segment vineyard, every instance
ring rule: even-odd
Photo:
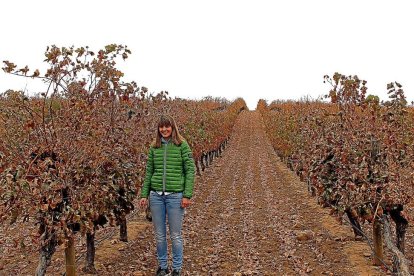
[[[325,81],[333,86],[329,94],[331,103],[305,101],[301,102],[274,102],[268,106],[264,101],[260,101],[257,108],[263,116],[268,134],[274,148],[279,156],[307,185],[309,192],[317,197],[318,202],[325,207],[329,207],[339,220],[345,215],[357,237],[367,238],[361,226],[366,222],[372,225],[372,246],[374,250],[374,262],[378,265],[384,265],[383,241],[393,253],[394,271],[407,275],[409,262],[402,254],[406,251],[409,255],[413,250],[406,250],[406,234],[411,212],[406,211],[412,206],[412,198],[414,194],[414,137],[413,129],[414,121],[413,110],[408,107],[402,87],[399,83],[391,83],[387,86],[390,100],[380,104],[377,97],[370,95],[366,97],[366,82],[355,76],[345,76],[337,73],[331,78],[325,75]],[[395,237],[392,237],[390,219],[395,223]]]
[[[414,175],[414,112],[407,105],[401,85],[395,82],[388,85],[390,100],[382,103],[374,96],[366,96],[365,81],[337,74],[324,80],[332,86],[329,101],[272,102],[258,101],[257,111],[249,111],[243,99],[230,100],[208,97],[201,100],[171,99],[166,92],[151,94],[147,88],[123,80],[123,73],[116,68],[120,59],[127,59],[131,52],[126,46],[109,45],[96,53],[86,47],[68,48],[49,47],[45,53],[48,68],[45,74],[5,61],[3,70],[10,74],[43,80],[47,86],[46,91],[34,96],[10,90],[0,95],[0,275],[58,275],[66,271],[66,275],[94,273],[101,275],[152,275],[157,265],[151,224],[146,220],[144,211],[137,209],[137,198],[144,176],[148,148],[154,138],[158,118],[165,113],[173,115],[183,135],[191,147],[198,171],[193,204],[187,212],[184,225],[185,247],[184,275],[385,275],[390,272],[408,276],[414,269],[414,239],[410,222],[413,215]]]

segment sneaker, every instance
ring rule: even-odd
[[[160,267],[159,267],[156,273],[156,276],[165,276],[170,275],[170,273],[168,269],[167,267],[167,269],[163,269]]]
[[[174,270],[176,269],[173,270],[171,275],[174,276],[180,276],[181,275],[181,271],[179,270]]]

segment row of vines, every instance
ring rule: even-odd
[[[412,200],[414,193],[414,114],[407,105],[402,86],[396,82],[388,84],[389,101],[380,102],[377,96],[367,95],[366,81],[361,80],[356,76],[346,76],[336,73],[332,78],[325,75],[325,80],[332,88],[326,97],[330,99],[329,103],[321,100],[292,102],[275,101],[268,105],[264,100],[259,101],[257,108],[261,112],[267,132],[275,150],[282,160],[306,182],[310,193],[317,196],[319,203],[332,209],[339,219],[346,215],[353,227],[356,236],[364,235],[360,225],[365,222],[373,224],[374,262],[379,265],[384,265],[382,244],[384,241],[394,254],[393,260],[395,272],[409,275],[407,261],[404,257],[406,229],[410,220],[405,209]],[[396,239],[390,237],[389,216],[396,223]]]
[[[3,70],[10,74],[43,80],[47,88],[36,96],[29,96],[22,92],[8,90],[0,96],[0,223],[5,236],[9,225],[17,224],[29,224],[35,229],[28,238],[14,234],[15,245],[37,247],[41,250],[36,275],[44,275],[58,246],[64,247],[66,255],[66,275],[75,275],[74,236],[79,233],[87,239],[87,272],[94,272],[94,237],[96,230],[107,225],[120,225],[121,240],[127,241],[126,217],[134,208],[134,200],[137,196],[144,176],[147,150],[155,135],[157,121],[161,114],[169,114],[174,117],[193,150],[199,175],[214,157],[219,155],[225,146],[238,113],[247,108],[244,100],[238,99],[232,102],[222,99],[205,98],[199,101],[168,98],[167,91],[153,95],[144,87],[138,87],[135,82],[124,82],[124,75],[116,66],[120,59],[127,59],[131,52],[126,46],[112,44],[95,54],[88,47],[68,48],[48,47],[44,55],[49,68],[43,76],[37,69],[31,72],[27,66],[20,69],[11,62],[5,60]]]

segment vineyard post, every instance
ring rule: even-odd
[[[382,225],[377,215],[374,219],[373,226],[373,233],[374,253],[374,265],[378,266],[382,265],[382,261],[384,257],[383,250],[383,240],[382,229]]]
[[[74,240],[73,236],[70,236],[68,239],[67,247],[65,249],[66,270],[66,276],[76,276],[75,254]]]

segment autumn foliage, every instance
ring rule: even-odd
[[[140,188],[143,177],[148,147],[155,135],[157,120],[161,114],[169,113],[175,117],[194,151],[196,159],[201,157],[202,153],[215,150],[228,138],[238,113],[247,107],[242,99],[232,102],[216,99],[196,101],[168,98],[168,92],[152,94],[144,87],[139,88],[135,82],[123,82],[123,73],[115,66],[120,59],[126,59],[131,53],[126,46],[112,44],[94,54],[88,47],[74,48],[48,47],[44,57],[49,67],[43,76],[37,69],[32,74],[27,66],[21,69],[9,61],[5,61],[4,71],[11,74],[42,79],[46,84],[47,90],[39,95],[30,97],[24,93],[10,90],[0,95],[0,223],[28,222],[38,225],[38,232],[33,233],[31,240],[43,246],[47,243],[64,245],[76,233],[94,233],[98,226],[120,224],[134,207],[133,201]]]
[[[360,229],[359,222],[373,222],[381,218],[384,213],[390,214],[397,224],[397,242],[400,249],[404,251],[404,235],[409,219],[403,208],[412,200],[414,193],[414,151],[413,114],[406,102],[402,86],[395,82],[387,85],[389,100],[380,103],[378,97],[367,95],[366,81],[361,80],[356,76],[345,76],[337,73],[331,78],[325,75],[325,81],[332,86],[327,97],[331,102],[317,101],[302,101],[274,102],[269,105],[261,99],[257,107],[263,117],[266,128],[274,148],[283,161],[303,179],[308,183],[309,191],[316,195],[320,204],[331,207],[340,219],[346,213],[355,227]],[[355,235],[362,234],[355,230]]]

